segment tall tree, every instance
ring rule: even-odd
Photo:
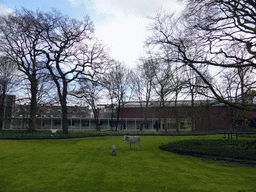
[[[253,70],[253,67],[249,66],[247,67],[239,67],[230,69],[230,68],[225,69],[225,73],[224,71],[223,76],[225,78],[226,86],[228,93],[227,98],[228,96],[228,100],[238,102],[245,103],[243,104],[248,103],[248,93],[250,94],[255,85],[255,77],[254,79],[255,74],[255,70]],[[236,46],[234,46],[233,48],[234,54],[242,58],[245,58],[249,55],[244,47]]]
[[[192,0],[188,0],[186,9],[183,12],[182,17],[176,20],[170,15],[159,14],[155,19],[154,32],[154,42],[160,44],[166,44],[177,50],[178,54],[178,59],[193,69],[203,81],[217,101],[242,110],[256,111],[256,105],[239,102],[241,103],[235,103],[227,100],[213,83],[207,79],[203,72],[198,67],[198,65],[204,65],[211,66],[211,69],[220,67],[225,68],[239,68],[252,67],[254,71],[256,66],[255,63],[256,56],[255,31],[256,25],[255,18],[256,10],[255,1],[239,0],[230,1],[228,0],[208,0],[202,1]],[[238,45],[241,47],[245,47],[248,54],[246,57],[236,53],[233,48]],[[197,57],[193,57],[196,55],[190,52],[197,52]],[[251,96],[256,96],[256,94],[252,92]]]
[[[26,77],[30,84],[30,110],[29,131],[33,132],[36,128],[36,122],[37,100],[38,87],[39,71],[42,69],[41,62],[43,59],[38,49],[42,48],[43,45],[41,36],[43,32],[40,25],[38,21],[42,20],[41,14],[38,12],[35,13],[24,9],[22,11],[9,14],[10,15],[1,15],[0,20],[0,44],[2,52],[12,61],[10,62],[16,63],[17,67]]]
[[[228,13],[228,17],[223,10],[227,6],[231,3],[226,0],[224,4],[219,1],[210,1],[189,1],[188,7],[182,18],[176,19],[171,15],[161,14],[157,14],[153,21],[155,21],[152,29],[154,33],[151,39],[152,43],[163,46],[168,46],[173,50],[177,52],[175,59],[183,63],[192,69],[203,81],[205,85],[218,102],[225,103],[231,106],[241,109],[247,108],[247,110],[254,110],[255,108],[248,105],[247,106],[227,101],[220,92],[218,87],[209,80],[202,69],[207,68],[212,72],[219,71],[219,67],[232,68],[242,68],[251,66],[255,67],[253,63],[254,58],[252,53],[245,57],[238,54],[234,51],[234,47],[242,44],[249,40],[252,41],[252,37],[247,38],[246,34],[246,30],[240,29],[236,20],[240,18],[231,15],[234,13]],[[240,35],[239,31],[246,36]],[[247,30],[249,37],[251,34]]]
[[[78,90],[74,90],[72,95],[79,98],[83,98],[87,104],[91,107],[93,112],[96,129],[98,131],[100,131],[99,112],[98,107],[97,109],[97,104],[102,97],[101,93],[103,89],[103,77],[105,74],[105,72],[108,68],[110,63],[110,59],[103,45],[102,45],[97,42],[96,42],[90,50],[91,50],[90,54],[91,62],[91,68],[84,72],[80,77],[78,82],[79,86]]]
[[[146,125],[147,127],[147,120],[149,113],[148,106],[149,108],[150,102],[153,87],[154,71],[154,65],[151,64],[151,62],[154,62],[150,59],[142,58],[140,63],[135,71],[134,78],[133,76],[132,82],[135,96],[137,97],[144,114],[144,119],[141,125],[140,126],[140,131],[143,131],[143,125]]]
[[[196,68],[196,65],[201,64],[209,65],[214,67],[235,68],[238,70],[238,76],[240,73],[240,82],[241,84],[240,95],[244,95],[245,85],[243,82],[243,70],[251,66],[254,71],[256,66],[255,63],[255,25],[256,27],[255,17],[256,9],[254,1],[239,1],[237,0],[233,1],[219,0],[215,1],[211,0],[203,1],[195,1],[188,1],[188,5],[184,14],[185,28],[186,34],[193,34],[194,39],[193,44],[203,50],[203,57],[191,58],[187,51],[181,48],[181,44],[185,42],[185,38],[179,39],[179,43],[169,40],[170,43],[180,48],[180,52],[185,60],[190,63],[192,68]],[[239,109],[251,110],[256,111],[256,108],[250,104],[246,104],[242,102],[238,103],[231,102],[224,98],[217,90],[212,83],[208,81],[200,71],[195,70],[209,87],[212,92],[219,102],[223,102]],[[237,47],[241,47],[238,50]]]
[[[113,92],[110,94],[114,96],[113,97],[117,102],[117,119],[116,128],[115,130],[117,131],[119,123],[120,117],[120,113],[121,115],[121,130],[123,127],[123,110],[120,110],[124,108],[125,102],[128,97],[128,95],[131,95],[130,82],[131,73],[130,69],[128,69],[121,63],[116,61],[112,68],[105,77],[104,79],[105,83],[104,84],[108,87],[106,88]]]
[[[110,123],[111,131],[114,127],[114,117],[116,117],[116,113],[113,111],[115,110],[114,105],[115,93],[116,87],[115,82],[114,73],[112,73],[114,69],[118,62],[114,60],[111,60],[110,63],[110,67],[108,71],[105,74],[102,79],[102,83],[103,87],[107,90],[107,98],[109,98],[111,102],[111,119]]]
[[[97,132],[98,131],[100,131],[99,112],[97,106],[97,102],[99,101],[100,97],[100,92],[102,91],[102,87],[100,85],[97,81],[93,81],[86,79],[81,79],[79,82],[80,86],[79,91],[76,91],[76,98],[79,94],[80,97],[84,99],[86,103],[90,106],[93,112],[94,120]]]
[[[62,109],[62,124],[63,134],[68,134],[68,123],[67,100],[68,93],[70,85],[79,78],[80,75],[84,73],[86,69],[92,67],[91,57],[89,48],[91,43],[92,34],[94,30],[93,25],[88,16],[84,17],[84,21],[78,21],[62,15],[59,11],[54,10],[49,13],[41,13],[44,20],[40,24],[40,29],[45,32],[42,35],[46,46],[38,50],[45,55],[46,60],[45,64],[57,88],[57,91]]]
[[[168,106],[170,99],[169,97],[170,95],[174,90],[174,86],[171,81],[173,78],[173,73],[172,69],[171,62],[167,61],[168,62],[161,62],[161,59],[156,58],[153,63],[155,66],[154,76],[155,76],[153,83],[153,88],[159,98],[159,122],[162,117],[164,121],[163,125],[165,130],[167,133],[167,129],[166,108]]]

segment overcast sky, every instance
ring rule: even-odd
[[[84,15],[89,15],[95,26],[95,31],[96,35],[110,50],[110,54],[112,58],[125,63],[128,66],[135,66],[138,60],[144,53],[143,47],[147,34],[147,29],[149,20],[148,17],[153,16],[157,9],[162,9],[171,12],[180,11],[184,5],[180,1],[179,3],[175,0],[0,0],[0,12],[9,12],[23,7],[29,10],[35,10],[39,9],[40,11],[47,12],[54,8],[60,11],[64,14],[79,20],[83,18]]]

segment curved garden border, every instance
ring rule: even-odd
[[[250,148],[251,147],[246,147],[246,143],[248,143],[248,140],[215,140],[207,139],[199,140],[193,139],[195,140],[184,140],[175,142],[171,142],[165,145],[163,145],[159,146],[159,149],[180,154],[185,155],[189,155],[199,157],[203,157],[210,158],[216,160],[223,160],[243,163],[249,164],[256,165],[256,149]]]

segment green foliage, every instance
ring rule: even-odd
[[[66,135],[62,134],[62,130],[55,132],[57,133],[53,133],[50,131],[39,131],[31,133],[27,131],[16,131],[4,130],[0,130],[0,139],[57,139],[78,138],[90,137],[101,136],[117,136],[130,135],[151,136],[164,136],[187,135],[191,135],[191,132],[178,132],[180,133],[174,132],[170,132],[166,133],[164,132],[144,131],[140,132],[134,131],[69,131],[69,134]],[[196,136],[199,133],[195,133]]]
[[[35,139],[58,139],[79,138],[89,137],[102,136],[118,136],[129,135],[150,136],[197,136],[208,135],[221,134],[224,132],[222,131],[198,131],[190,132],[192,131],[177,132],[173,132],[171,131],[166,133],[166,132],[161,131],[155,132],[157,131],[137,131],[139,130],[133,131],[90,131],[92,130],[86,131],[82,130],[84,131],[69,130],[69,134],[64,134],[63,135],[62,130],[58,130],[56,133],[52,133],[49,129],[49,131],[38,131],[31,133],[27,131],[23,130],[22,131],[14,130],[0,130],[0,139],[16,139],[20,140]],[[239,135],[239,137],[242,137],[247,135]]]
[[[249,141],[247,140],[211,140],[207,139],[201,140],[197,140],[193,139],[195,140],[186,140],[167,143],[169,144],[159,146],[160,149],[164,150],[181,154],[195,155],[200,156],[208,156],[220,158],[228,158],[240,160],[245,160],[256,161],[256,149],[250,148],[245,147],[245,144]]]

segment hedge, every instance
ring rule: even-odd
[[[198,156],[206,156],[218,158],[229,158],[233,159],[242,160],[256,161],[256,149],[250,148],[245,146],[248,141],[249,140],[206,140],[198,140],[192,139],[194,140],[184,140],[175,142],[171,142],[165,145],[163,145],[159,146],[160,149],[181,154],[193,155]]]

